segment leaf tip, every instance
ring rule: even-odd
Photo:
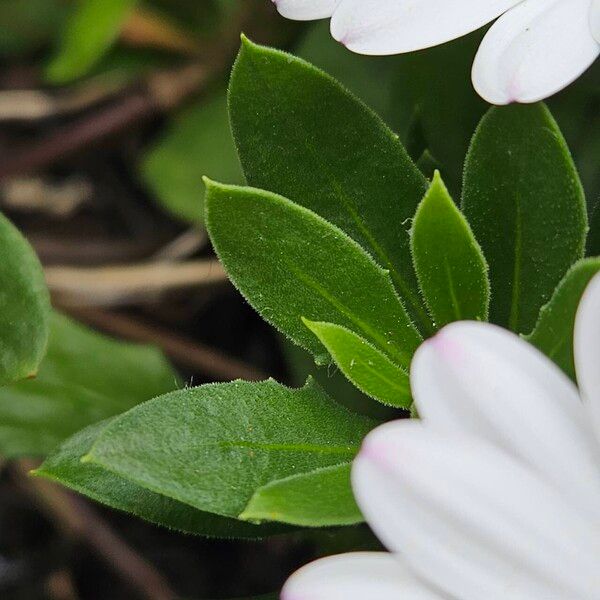
[[[207,189],[211,189],[210,188],[215,186],[215,182],[212,180],[207,176],[202,176],[202,180]]]
[[[253,497],[244,511],[238,515],[237,519],[255,524],[261,524],[264,517],[258,513],[253,510],[252,506],[251,506],[255,498]]]
[[[433,175],[431,183],[432,186],[435,183],[443,183],[443,181],[439,169],[435,169]]]
[[[313,331],[316,324],[316,322],[309,319],[303,316],[300,317],[300,318],[302,322],[309,330]]]
[[[240,35],[241,45],[242,49],[246,49],[253,50],[257,49],[260,46],[251,40],[242,32]]]

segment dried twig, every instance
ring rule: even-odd
[[[8,157],[0,163],[0,180],[8,177],[32,172],[51,165],[65,157],[101,141],[135,124],[149,119],[161,112],[169,110],[208,81],[215,71],[201,64],[192,64],[177,70],[155,74],[138,91],[122,98],[99,110],[91,116],[86,116],[73,123],[56,128],[48,135]]]
[[[198,55],[200,48],[197,38],[168,20],[162,15],[147,7],[138,6],[133,12],[122,28],[119,37],[121,42],[133,46],[149,47],[158,48],[187,55]]]
[[[90,200],[93,193],[92,185],[84,179],[75,177],[70,178],[58,183],[47,181],[40,177],[12,178],[0,184],[0,195],[2,199],[2,204],[8,208],[25,212],[40,211],[54,216],[63,218],[71,216]]]
[[[201,249],[207,244],[208,238],[206,230],[198,228],[192,228],[187,230],[152,255],[152,260],[157,261],[167,262],[185,260]]]
[[[74,317],[104,331],[129,340],[157,345],[178,364],[205,373],[218,380],[226,381],[234,379],[243,379],[251,381],[266,380],[267,376],[258,369],[231,357],[217,350],[175,334],[169,330],[153,325],[148,324],[135,318],[121,314],[94,309],[75,309],[67,306],[66,310]]]
[[[122,89],[122,83],[99,78],[57,93],[52,93],[40,90],[8,90],[0,91],[0,121],[32,121],[58,117],[81,111],[110,98]]]
[[[39,502],[41,507],[67,534],[85,541],[118,574],[136,588],[149,600],[174,600],[177,596],[168,583],[157,570],[118,536],[90,505],[78,497],[50,482],[41,479],[28,477],[28,473],[37,466],[33,461],[21,460],[15,463],[16,472],[24,489]]]
[[[11,176],[29,173],[51,166],[65,157],[86,149],[153,117],[175,107],[192,95],[197,93],[226,68],[234,55],[239,43],[239,32],[247,25],[251,28],[260,25],[264,27],[269,17],[274,18],[275,10],[262,0],[245,0],[237,13],[230,20],[226,29],[219,37],[220,43],[202,53],[202,61],[194,62],[182,68],[150,75],[142,86],[133,87],[130,92],[109,105],[71,124],[58,127],[45,137],[14,152],[0,163],[0,180]]]
[[[120,266],[84,267],[56,266],[46,267],[45,272],[47,284],[56,301],[65,306],[117,306],[136,302],[155,301],[157,294],[178,289],[226,283],[227,277],[222,266],[217,260],[205,259],[180,263],[158,262]]]
[[[44,265],[71,265],[93,266],[111,264],[127,261],[136,261],[145,260],[160,248],[160,240],[153,236],[135,237],[126,239],[89,236],[81,236],[50,234],[38,232],[30,232],[27,236]]]

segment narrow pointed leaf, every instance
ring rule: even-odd
[[[196,388],[180,390],[145,403],[112,421],[99,436],[84,460],[101,466],[146,488],[204,511],[235,517],[242,513],[256,490],[272,481],[351,461],[365,434],[377,424],[368,418],[353,414],[335,403],[311,379],[303,389],[293,390],[270,380],[259,383],[235,382],[224,384],[209,384]]]
[[[396,407],[409,408],[412,401],[408,374],[395,364],[381,352],[361,337],[345,328],[332,323],[320,322],[315,322],[304,319],[304,323],[318,338],[330,353],[334,361],[347,378],[360,390],[377,400],[385,404]]]
[[[162,354],[155,348],[116,341],[95,332],[57,313],[51,315],[50,339],[47,352],[36,377],[0,388],[0,454],[13,457],[27,455],[43,456],[72,434],[89,425],[120,413],[143,401],[172,390],[178,386],[178,377]]]
[[[46,75],[49,81],[55,84],[67,83],[84,75],[90,71],[110,48],[117,37],[123,24],[139,0],[83,0],[73,8],[73,12],[67,22],[58,52],[48,66]]]
[[[544,104],[493,107],[482,120],[475,134],[466,160],[463,193],[463,210],[489,264],[491,288],[490,320],[518,332],[529,332],[534,326],[541,306],[547,302],[566,270],[583,255],[587,230],[586,205],[580,181],[565,142],[557,125]]]
[[[575,371],[573,351],[573,334],[577,309],[581,298],[588,284],[596,273],[600,272],[600,258],[591,258],[578,261],[567,273],[556,289],[550,301],[541,309],[539,319],[534,330],[526,339],[541,350],[568,374],[575,381]]]
[[[259,521],[275,521],[309,527],[349,525],[359,523],[364,520],[353,496],[350,479],[351,463],[345,463],[274,481],[258,489],[254,494],[240,518]]]
[[[93,443],[102,430],[108,425],[109,421],[105,421],[86,428],[69,439],[36,470],[33,474],[52,480],[107,506],[129,513],[155,524],[186,533],[205,536],[231,538],[258,538],[285,531],[284,527],[269,525],[260,527],[252,524],[200,511],[189,506],[143,488],[96,465],[81,462],[81,458],[88,453]]]
[[[229,103],[233,133],[247,180],[250,185],[280,194],[314,211],[346,232],[366,248],[380,265],[389,270],[393,281],[413,318],[427,331],[428,318],[421,301],[410,259],[408,228],[409,222],[426,188],[425,179],[411,160],[398,138],[375,114],[331,77],[304,61],[282,52],[259,46],[244,39],[230,82]]]
[[[312,352],[319,363],[329,362],[329,356],[325,348],[300,320],[302,316],[311,320],[333,322],[358,333],[392,360],[406,367],[421,338],[412,324],[396,294],[388,273],[378,266],[360,246],[340,230],[311,211],[272,193],[251,189],[209,183],[206,200],[206,224],[214,246],[232,281],[254,308],[268,321],[301,346]]]
[[[436,172],[432,184],[416,212],[411,233],[411,245],[414,263],[420,287],[436,327],[440,328],[453,321],[462,320],[487,320],[490,293],[486,261],[466,220],[454,203],[438,172]]]
[[[48,339],[50,302],[42,268],[32,248],[10,221],[0,214],[0,250],[2,257],[0,264],[0,385],[34,376],[45,353]]]

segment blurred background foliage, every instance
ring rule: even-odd
[[[229,127],[226,102],[228,76],[243,31],[255,41],[285,49],[323,68],[371,106],[396,131],[427,176],[439,167],[452,192],[458,197],[464,156],[475,127],[487,107],[470,87],[470,67],[482,32],[437,48],[399,57],[366,57],[353,55],[330,38],[327,22],[300,24],[281,19],[269,0],[0,0],[0,208],[22,229],[42,259],[55,306],[71,316],[117,338],[155,344],[169,356],[186,383],[271,376],[299,386],[310,372],[336,397],[356,409],[388,416],[387,408],[375,408],[335,371],[317,371],[306,353],[282,341],[249,308],[227,282],[208,245],[203,226],[203,174],[217,181],[244,183]],[[258,543],[198,540],[173,534],[32,483],[24,475],[35,462],[3,462],[0,449],[0,595],[4,598],[174,598],[172,590],[188,598],[229,598],[275,591],[293,569],[319,553],[375,544],[365,529],[334,536],[327,532],[289,536]],[[549,102],[574,155],[587,195],[591,220],[600,220],[600,67],[599,61],[585,76]],[[27,410],[35,412],[35,393],[23,383],[0,394],[0,405],[27,399]],[[72,391],[59,416],[65,431],[80,424]],[[68,354],[74,382],[88,376],[77,370],[77,355],[90,367],[94,353],[77,350]],[[590,253],[600,254],[600,239],[591,239]],[[107,531],[114,536],[107,547],[102,540]],[[63,349],[70,346],[71,335],[64,338]]]

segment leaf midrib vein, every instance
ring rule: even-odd
[[[513,283],[511,297],[511,307],[509,321],[509,328],[513,331],[517,331],[519,316],[519,308],[521,289],[522,251],[522,221],[520,197],[517,193],[515,196],[515,207],[516,211],[515,218],[515,247],[513,277]]]
[[[347,307],[331,294],[309,275],[290,261],[285,261],[291,271],[308,286],[316,291],[322,297],[351,321],[370,337],[372,340],[376,341],[383,353],[394,358],[404,364],[409,360],[399,348],[394,347],[390,349],[388,344],[388,340],[384,337],[367,323],[355,316],[351,309]]]
[[[353,458],[359,449],[358,446],[346,445],[348,446],[335,446],[312,444],[305,443],[299,444],[271,443],[242,440],[226,440],[212,444],[207,444],[204,446],[217,446],[223,448],[246,448],[251,450],[255,450],[275,452],[299,452],[327,454],[346,455]]]

